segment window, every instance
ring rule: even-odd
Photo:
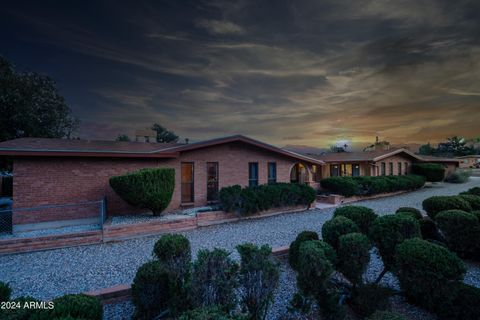
[[[398,175],[402,175],[402,171],[403,173],[402,168],[402,163],[400,162],[398,162]]]
[[[386,175],[386,164],[387,163],[383,162],[381,164],[381,174],[382,176]]]
[[[408,162],[405,162],[404,165],[405,175],[409,174],[408,173]]]
[[[321,178],[321,168],[319,166],[315,165],[313,165],[312,168],[313,175],[315,183],[316,182],[320,182]]]
[[[194,202],[194,166],[193,162],[182,162],[181,165],[181,203],[190,203]]]
[[[393,175],[393,162],[389,162],[389,175]]]
[[[250,162],[249,165],[249,185],[250,187],[254,186],[258,186],[258,163],[256,162]]]
[[[276,179],[277,181],[276,163],[274,162],[269,162],[268,165],[268,184],[273,184],[277,182]]]
[[[339,173],[339,165],[330,165],[330,176],[333,177],[341,175]]]
[[[352,164],[352,176],[360,176],[360,168],[359,164]]]
[[[218,162],[207,162],[207,201],[217,201],[218,199],[218,185],[219,181]]]

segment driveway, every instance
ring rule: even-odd
[[[150,259],[153,246],[158,236],[107,244],[103,244],[5,256],[0,257],[0,281],[9,282],[13,288],[14,296],[30,295],[39,299],[48,299],[68,293],[77,293],[131,282],[138,267]],[[252,242],[258,244],[268,244],[273,247],[286,246],[303,230],[313,230],[319,232],[324,222],[331,218],[334,208],[320,210],[312,210],[299,213],[283,215],[261,219],[243,221],[202,228],[182,233],[190,239],[194,253],[203,248],[221,247],[233,251],[236,245],[243,242]],[[480,186],[480,178],[476,177],[464,184],[449,184],[439,183],[421,190],[392,197],[359,202],[355,204],[371,207],[379,214],[393,213],[399,206],[409,206],[421,208],[421,203],[425,198],[435,195],[453,195],[475,186]],[[475,271],[466,277],[480,277],[479,272]]]

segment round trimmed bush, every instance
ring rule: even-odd
[[[362,285],[357,287],[353,290],[351,298],[347,301],[354,311],[358,315],[362,318],[368,317],[378,310],[386,310],[390,307],[389,299],[393,292],[390,288],[383,287],[373,283]]]
[[[345,217],[341,216],[337,216],[332,219],[325,222],[322,227],[322,238],[335,249],[339,248],[338,247],[338,240],[340,236],[350,233],[354,233],[360,231],[359,227],[351,220]]]
[[[103,317],[103,306],[98,298],[82,294],[70,294],[54,299],[53,302],[55,307],[51,311],[51,319],[57,318],[70,317],[77,319],[101,320]]]
[[[186,312],[180,316],[179,320],[234,320],[227,313],[217,306],[211,306],[209,307],[202,307],[191,310]]]
[[[436,311],[440,319],[445,320],[450,319],[473,320],[478,320],[480,317],[480,289],[460,282],[451,288],[451,292],[454,297],[445,301],[440,301],[437,305]]]
[[[449,210],[447,211],[443,211],[437,214],[436,219],[439,229],[441,230],[445,237],[448,247],[462,257],[473,257],[478,249],[478,242],[480,238],[480,223],[477,217],[473,214],[458,210]]]
[[[387,215],[379,217],[374,221],[371,232],[371,236],[381,256],[386,269],[391,269],[395,260],[395,252],[396,246],[403,242],[404,240],[421,236],[418,220],[411,217],[400,215]]]
[[[335,209],[333,217],[343,216],[351,220],[356,223],[359,228],[361,232],[368,235],[371,226],[373,222],[377,217],[377,216],[373,210],[369,208],[361,206],[343,206]]]
[[[435,217],[439,212],[449,210],[460,210],[468,212],[473,210],[472,209],[471,205],[464,199],[458,196],[434,196],[424,200],[422,203],[423,208],[427,213],[429,217],[435,220]]]
[[[377,311],[369,317],[368,316],[367,320],[407,320],[405,317],[399,314],[387,311]]]
[[[461,193],[462,194],[468,194],[480,196],[480,187],[474,187],[466,191]]]
[[[301,244],[306,241],[314,240],[318,240],[319,238],[318,234],[316,232],[312,231],[302,231],[302,232],[298,234],[295,240],[290,244],[289,251],[288,261],[293,270],[297,270],[299,253],[299,249]]]
[[[466,195],[459,195],[459,197],[465,200],[469,203],[472,208],[472,210],[480,210],[480,196],[468,194]]]
[[[440,242],[444,242],[445,240],[439,231],[436,224],[432,219],[428,217],[424,217],[423,219],[419,220],[421,233],[423,239],[426,240],[431,240]]]
[[[367,267],[370,260],[370,255],[369,251],[371,247],[369,239],[364,235],[360,233],[348,233],[350,234],[343,235],[339,237],[338,256],[338,260],[337,269],[352,283],[357,286],[362,283],[362,277]]]
[[[9,301],[10,299],[12,290],[11,289],[8,283],[0,282],[0,301]]]
[[[160,237],[160,239],[154,244],[153,255],[173,273],[178,274],[179,277],[185,280],[190,271],[191,257],[191,249],[189,240],[184,236],[180,234],[167,234]]]
[[[125,201],[135,207],[151,210],[154,215],[158,215],[167,208],[171,201],[175,185],[175,170],[171,168],[146,168],[135,172],[120,176],[111,177],[109,181],[111,188]]]
[[[430,310],[435,310],[436,303],[445,302],[452,298],[449,289],[452,285],[462,280],[466,271],[464,264],[456,255],[445,248],[421,239],[409,239],[398,245],[396,252],[396,268],[397,274],[400,284],[402,290],[410,300]]]
[[[413,217],[417,219],[420,220],[424,217],[423,216],[420,210],[417,209],[412,207],[399,207],[401,208],[397,209],[396,213],[404,212],[408,212],[412,214],[412,218]]]
[[[419,164],[412,164],[412,169],[414,174],[420,175],[425,177],[427,181],[434,182],[444,181],[443,180],[445,176],[445,169],[443,165],[432,163],[423,163]]]

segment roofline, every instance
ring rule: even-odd
[[[372,161],[376,162],[394,155],[404,152],[418,160],[422,161],[423,159],[416,155],[410,151],[406,149],[402,148],[398,149],[397,149],[389,153],[384,154],[380,156],[378,156],[372,159]]]
[[[476,158],[480,158],[480,155],[467,155],[465,156],[460,156],[455,158],[460,159],[473,157]]]
[[[10,150],[0,149],[0,156],[27,157],[92,157],[99,158],[97,157],[109,158],[177,158],[179,154],[175,152],[163,153],[155,153],[151,154],[149,153],[127,152],[110,152],[94,151],[96,152],[88,151],[49,151],[41,150],[37,151],[31,150]]]

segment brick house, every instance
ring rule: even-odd
[[[139,212],[118,197],[109,185],[109,178],[143,168],[156,167],[167,167],[175,169],[175,187],[172,200],[166,211],[169,212],[188,207],[203,206],[217,199],[219,188],[236,184],[244,186],[277,182],[293,182],[306,183],[316,187],[321,176],[322,160],[289,151],[240,135],[187,144],[177,144],[76,140],[35,138],[21,138],[0,143],[0,156],[13,159],[13,208],[29,208],[38,206],[77,203],[96,201],[106,196],[109,215],[118,215]],[[40,211],[13,211],[14,230],[27,230],[35,228],[83,223],[98,218],[98,210],[91,206],[87,205],[81,208]]]
[[[466,169],[471,168],[479,168],[480,166],[480,155],[466,155],[468,156],[463,156],[456,158],[460,160],[460,168]]]

